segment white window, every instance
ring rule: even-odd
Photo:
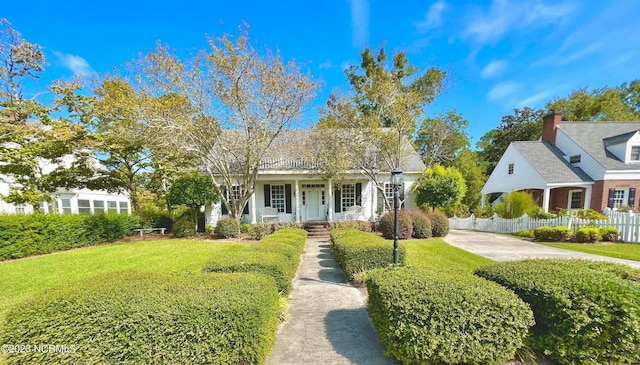
[[[356,202],[356,193],[355,184],[343,184],[341,191],[342,207],[342,211],[346,211],[350,207],[354,206]]]
[[[580,190],[573,190],[569,192],[569,209],[581,209],[582,207],[582,191]]]
[[[94,208],[94,212],[97,213],[101,213],[105,212],[105,208],[104,201],[98,200],[94,200],[93,202]]]
[[[394,186],[390,183],[385,183],[384,186],[384,196],[389,206],[393,206],[394,202]]]
[[[122,202],[119,202],[120,213],[128,213],[128,202],[124,201],[120,201]]]
[[[61,211],[64,213],[72,213],[71,204],[71,199],[61,199]]]
[[[510,175],[514,173],[514,163],[510,163],[508,166],[508,174]]]
[[[630,161],[640,161],[640,146],[632,146],[631,151]]]
[[[613,207],[616,208],[626,205],[626,189],[616,189],[614,190],[613,199]]]
[[[278,213],[285,213],[285,187],[282,183],[278,185],[271,185],[271,207],[277,209]]]
[[[81,214],[91,214],[91,211],[90,200],[79,199],[78,202],[78,213]]]
[[[115,201],[109,201],[107,202],[108,206],[108,212],[116,212],[117,214],[117,202]]]
[[[574,156],[570,156],[570,161],[568,161],[572,164],[576,164],[581,162],[581,155],[572,155]]]

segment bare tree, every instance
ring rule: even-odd
[[[184,61],[166,46],[159,44],[155,51],[132,63],[129,68],[140,73],[136,80],[141,90],[155,101],[146,112],[150,124],[155,127],[157,143],[170,148],[176,148],[196,154],[211,177],[216,190],[223,197],[225,186],[229,192],[228,200],[222,199],[232,218],[240,219],[243,209],[254,192],[258,171],[266,153],[283,129],[290,127],[302,114],[306,105],[315,95],[318,84],[293,60],[285,62],[279,54],[269,49],[259,50],[252,44],[245,27],[241,27],[237,38],[227,34],[217,38],[208,37],[209,48],[198,52],[190,58]]]

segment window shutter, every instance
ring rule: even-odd
[[[243,210],[242,214],[244,215],[248,215],[249,213],[249,204],[250,203],[246,202],[244,207]]]
[[[264,197],[265,207],[269,207],[271,206],[270,191],[270,184],[265,184],[264,187]]]
[[[635,201],[636,189],[634,188],[630,188],[629,190],[629,194],[628,203],[629,207],[634,208],[635,206]]]
[[[614,188],[610,188],[609,190],[608,201],[607,207],[612,208],[614,207],[614,198],[615,190]]]
[[[336,214],[341,212],[341,191],[338,189],[335,190],[334,199],[334,206]]]
[[[292,203],[291,199],[292,191],[292,185],[290,184],[285,184],[285,201],[286,213],[292,213]]]
[[[222,190],[221,205],[221,211],[222,215],[224,215],[228,214],[228,211],[225,202],[224,202],[227,198],[227,190],[226,186],[223,186]]]
[[[355,188],[355,205],[361,206],[362,204],[362,184],[360,183],[356,183]]]

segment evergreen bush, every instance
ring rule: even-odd
[[[413,232],[412,237],[419,239],[427,239],[432,237],[432,232],[431,219],[425,214],[420,211],[411,211],[411,216],[413,224]]]
[[[412,237],[413,229],[413,222],[411,217],[406,211],[400,210],[398,216],[398,239],[404,240]],[[395,216],[393,212],[389,212],[380,218],[378,224],[377,228],[382,234],[384,238],[389,239],[394,239],[394,218]]]
[[[448,219],[444,213],[438,210],[433,210],[428,213],[428,215],[431,221],[432,231],[432,237],[445,237],[448,233],[450,228]]]
[[[224,238],[235,238],[239,236],[240,232],[240,223],[236,220],[232,218],[225,218],[218,221],[216,225],[215,232],[218,235]]]

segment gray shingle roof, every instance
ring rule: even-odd
[[[596,122],[564,122],[557,127],[563,132],[591,156],[602,164],[607,170],[639,170],[638,164],[626,164],[614,155],[606,150],[605,146],[608,145],[626,142],[636,131],[640,131],[640,122],[607,122],[600,121]]]
[[[563,158],[563,153],[556,147],[547,142],[537,141],[518,141],[511,143],[543,178],[548,183],[565,183],[588,182],[594,181],[581,169],[574,167]]]

